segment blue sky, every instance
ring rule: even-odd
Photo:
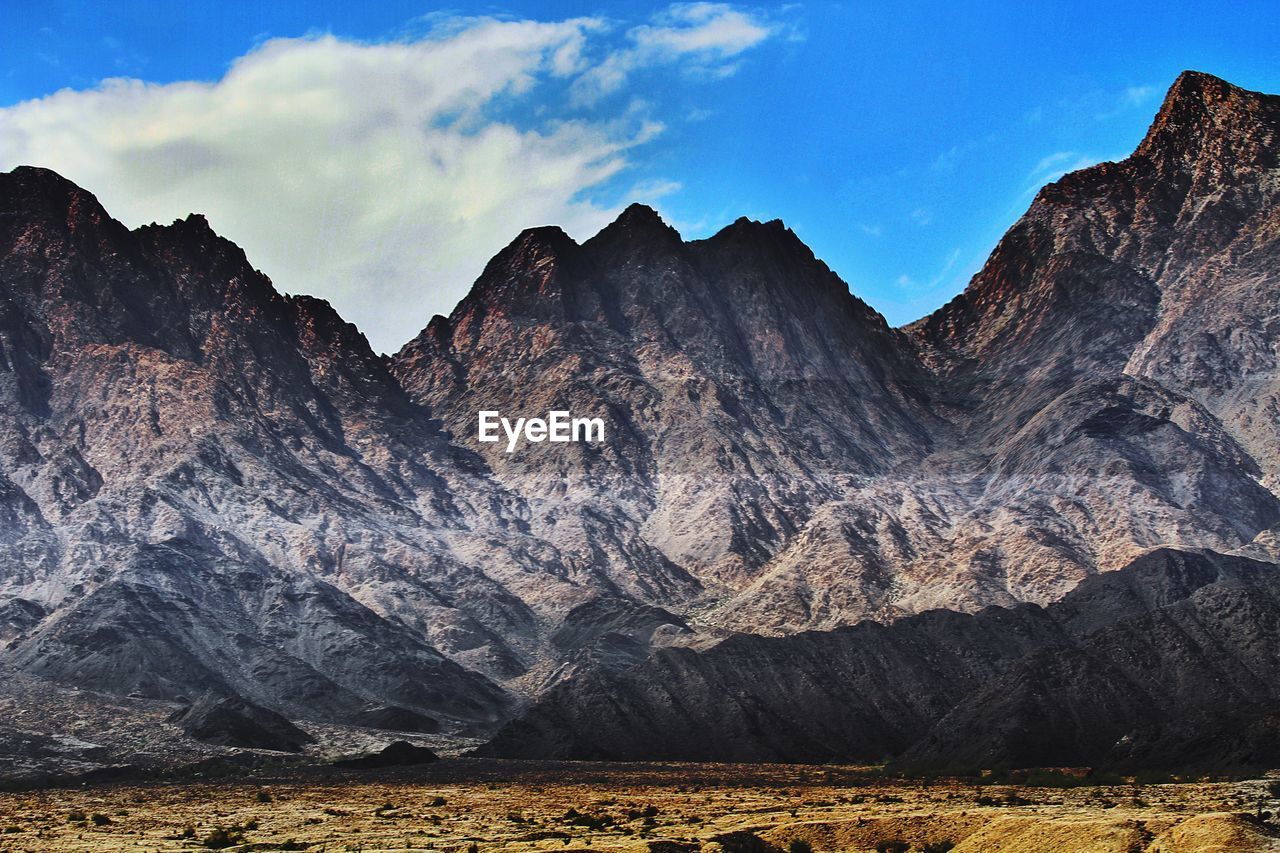
[[[635,197],[652,204],[688,238],[706,236],[739,216],[782,219],[892,324],[912,321],[956,294],[1041,185],[1066,170],[1126,155],[1140,140],[1168,85],[1184,67],[1207,71],[1249,88],[1280,92],[1280,19],[1274,3],[677,4],[501,3],[149,3],[9,3],[0,37],[0,169],[25,161],[52,166],[98,194],[110,211],[131,226],[202,210],[284,289],[326,296],[382,350],[393,350],[436,313],[447,313],[494,251],[524,227],[555,222],[582,240]]]

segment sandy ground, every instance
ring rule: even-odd
[[[1256,811],[1280,809],[1266,781],[1052,788],[965,784],[947,780],[928,784],[873,781],[856,768],[793,766],[552,764],[454,759],[411,770],[370,773],[318,771],[306,777],[263,776],[237,780],[144,785],[126,784],[0,794],[0,850],[202,850],[206,849],[364,851],[394,850],[721,851],[855,851],[859,850],[998,851],[1227,851],[1280,850],[1280,825],[1257,821]]]

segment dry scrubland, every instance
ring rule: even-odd
[[[1128,784],[1066,788],[937,782],[928,784],[870,781],[853,768],[775,767],[712,765],[555,765],[450,760],[413,772],[371,776],[354,774],[154,785],[113,785],[79,789],[0,794],[0,850],[41,850],[425,850],[757,851],[950,850],[961,851],[1225,851],[1280,850],[1280,830],[1256,814],[1277,809],[1275,780],[1181,784]]]

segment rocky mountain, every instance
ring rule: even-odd
[[[622,591],[694,611],[703,630],[784,634],[945,607],[1053,601],[1094,572],[1118,568],[1151,547],[1165,543],[1274,556],[1278,520],[1273,439],[1276,341],[1276,125],[1280,102],[1189,71],[1176,81],[1146,139],[1130,159],[1077,172],[1044,189],[961,297],[915,325],[896,331],[856,298],[782,224],[739,221],[707,240],[684,243],[649,210],[637,206],[581,247],[556,229],[529,230],[494,260],[450,318],[436,318],[391,364],[407,391],[486,458],[499,481],[528,499],[534,532],[616,573]],[[576,454],[546,445],[515,456],[473,441],[478,407],[533,413],[557,407],[607,416],[614,439]],[[622,541],[603,545],[582,519],[605,519]],[[629,573],[664,578],[662,589],[640,589]],[[1197,372],[1171,365],[1213,359]],[[668,574],[666,560],[693,578]]]
[[[739,220],[706,240],[687,241],[640,204],[581,245],[553,226],[525,231],[494,259],[450,317],[437,317],[393,358],[380,356],[322,300],[284,295],[200,217],[130,230],[111,219],[92,195],[49,171],[24,166],[0,178],[0,674],[157,703],[247,705],[290,718],[362,726],[378,720],[426,720],[450,733],[491,731],[543,695],[494,748],[521,753],[510,732],[530,732],[528,749],[591,754],[592,733],[563,728],[616,688],[659,719],[658,682],[697,677],[754,698],[763,717],[705,717],[731,728],[754,757],[930,753],[928,743],[978,745],[974,684],[1016,676],[1025,656],[1053,652],[1064,682],[1090,674],[1076,655],[1095,635],[1062,627],[1064,602],[1170,547],[1217,566],[1268,566],[1280,558],[1279,360],[1280,100],[1189,71],[1174,84],[1146,138],[1131,157],[1071,174],[1044,188],[960,297],[906,329],[892,329],[782,224]],[[838,729],[835,699],[793,687],[827,709],[789,740],[763,733],[801,710],[743,683],[746,672],[775,673],[787,654],[811,661],[807,678],[828,680],[850,637],[904,637],[858,683],[920,682],[888,706],[860,711],[858,734]],[[476,441],[479,410],[529,417],[560,409],[605,422],[605,441],[519,446]],[[1043,701],[1050,687],[1023,679],[999,694]],[[1155,616],[1125,609],[1106,625]],[[940,679],[936,659],[953,659],[954,676]]]
[[[526,758],[869,762],[891,759],[912,769],[948,770],[1006,766],[1098,765],[1171,769],[1274,766],[1280,759],[1280,670],[1280,574],[1273,563],[1159,548],[1121,570],[1091,577],[1055,604],[986,608],[973,615],[937,610],[900,619],[890,625],[868,622],[830,632],[807,632],[783,638],[738,635],[705,652],[671,648],[624,672],[598,670],[558,685],[481,750],[484,754]]]
[[[200,217],[130,232],[108,217],[92,196],[48,171],[23,168],[4,176],[0,196],[0,344],[5,417],[0,422],[4,514],[0,583],[7,613],[3,666],[63,683],[160,699],[189,699],[211,690],[248,699],[295,716],[343,717],[376,703],[434,710],[468,722],[498,719],[509,701],[505,691],[467,662],[466,636],[488,638],[492,625],[528,623],[529,609],[482,577],[485,557],[451,557],[476,539],[462,520],[482,500],[487,518],[512,512],[486,483],[483,467],[443,440],[409,400],[357,332],[316,299],[281,297],[233,245],[215,236]],[[456,661],[436,649],[442,637],[452,637]],[[474,602],[481,619],[468,617],[463,598]]]

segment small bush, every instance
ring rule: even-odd
[[[941,841],[932,842],[924,844],[921,849],[922,853],[947,853],[955,847],[954,843],[948,840],[939,840]]]
[[[1272,780],[1268,785],[1267,789],[1271,797],[1275,799],[1280,799],[1280,779]]]
[[[245,841],[243,830],[238,826],[234,825],[229,827],[217,826],[202,840],[203,846],[209,849],[223,849],[241,844]]]
[[[789,853],[813,853],[813,847],[808,841],[801,839],[796,839],[790,842],[788,849]]]
[[[67,822],[71,823],[84,822],[88,819],[86,813],[80,810],[71,810],[67,816]]]
[[[256,799],[258,803],[267,804],[273,802],[273,797],[266,789],[259,789],[256,794]]]
[[[435,796],[431,801],[429,805],[433,807],[439,807],[443,806],[447,804],[447,800],[442,796]]]
[[[97,826],[101,826],[108,825],[112,823],[111,819],[107,815],[99,813],[94,813],[90,819],[93,824]]]

